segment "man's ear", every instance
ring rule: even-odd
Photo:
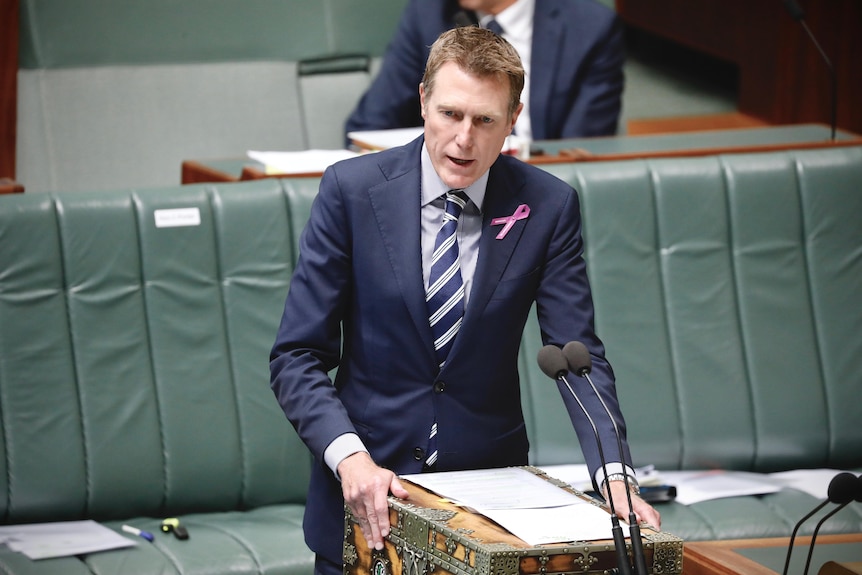
[[[423,119],[426,119],[425,95],[424,83],[420,82],[419,86],[420,106],[420,112]]]
[[[517,108],[513,114],[512,115],[511,126],[509,130],[514,131],[515,124],[519,116],[522,111],[524,106],[523,102],[520,102]]]

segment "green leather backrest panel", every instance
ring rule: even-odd
[[[296,258],[298,239],[317,191],[317,177],[143,190],[0,196],[0,516],[7,522],[88,517],[102,519],[254,507],[280,501],[303,502],[311,458],[279,410],[268,386],[268,357]],[[595,300],[597,328],[613,365],[636,465],[652,463],[662,468],[723,467],[764,471],[800,467],[862,468],[862,337],[862,146],[828,150],[647,161],[573,163],[545,167],[580,190],[587,260]],[[535,365],[542,338],[533,317],[524,335],[519,360],[533,464],[576,462],[581,454],[555,385]],[[199,225],[155,227],[154,210],[191,209],[200,215]]]
[[[25,68],[64,68],[108,65],[266,60],[297,60],[331,54],[356,53],[381,56],[391,36],[406,0],[185,0],[125,0],[121,2],[108,2],[104,0],[21,0],[20,67]]]
[[[817,151],[607,163],[560,164],[546,168],[579,189],[582,201],[587,259],[596,308],[597,326],[615,371],[636,463],[685,468],[719,467],[760,470],[826,466],[851,468],[862,464],[862,400],[862,338],[858,335],[862,320],[862,147]],[[559,427],[564,414],[555,406],[533,406],[531,428]],[[556,435],[557,449],[541,444],[539,453],[560,453],[575,434]],[[533,355],[527,380],[540,379]]]
[[[82,418],[75,378],[74,353],[69,335],[69,315],[66,306],[59,233],[53,204],[49,198],[25,195],[19,201],[5,202],[0,230],[0,272],[3,276],[0,297],[0,402],[5,455],[0,481],[4,483],[3,514],[8,517],[35,518],[50,511],[53,516],[74,516],[84,510],[86,493],[85,446],[80,440],[83,431]],[[14,209],[7,212],[7,203]]]
[[[277,179],[221,186],[206,185],[111,193],[25,194],[0,200],[0,395],[4,456],[0,462],[0,514],[6,522],[85,517],[109,518],[245,508],[279,502],[303,502],[310,465],[309,455],[282,414],[269,389],[268,359],[293,267],[294,236],[287,195]],[[191,209],[200,214],[199,225],[156,227],[154,210]]]
[[[799,184],[806,234],[806,258],[812,295],[812,314],[815,320],[819,365],[825,385],[823,392],[827,408],[825,415],[829,424],[829,464],[836,468],[859,467],[862,454],[862,434],[859,423],[862,419],[862,338],[859,331],[862,326],[862,305],[859,300],[862,289],[862,175],[862,150],[855,148],[844,157],[826,153],[812,153],[804,156],[805,162],[797,160],[796,171]]]

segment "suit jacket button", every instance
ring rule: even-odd
[[[413,452],[413,456],[415,460],[419,461],[423,461],[425,458],[425,451],[420,447],[415,447]]]
[[[445,389],[446,385],[443,381],[436,381],[433,388],[435,393],[442,393]]]

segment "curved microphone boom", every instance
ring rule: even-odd
[[[812,557],[815,543],[818,533],[823,523],[854,500],[862,502],[862,476],[856,477],[849,473],[846,473],[856,481],[847,481],[848,488],[838,493],[834,499],[831,497],[829,498],[839,505],[820,520],[816,526],[812,536],[804,569],[803,575],[807,575]]]
[[[607,477],[607,468],[599,433],[593,420],[567,380],[566,375],[569,371],[568,364],[561,349],[552,345],[547,345],[539,350],[537,360],[540,368],[547,376],[556,381],[562,381],[586,417],[594,432],[603,472]],[[611,510],[612,531],[617,557],[618,566],[616,572],[620,575],[631,575],[631,567],[626,550],[625,538],[621,528],[612,496],[609,489],[608,500]]]
[[[783,575],[787,575],[794,542],[796,536],[799,529],[803,523],[829,503],[836,503],[840,504],[851,501],[856,493],[858,480],[856,476],[848,472],[842,472],[833,477],[827,489],[827,499],[821,503],[805,516],[795,525],[790,538],[783,571]]]
[[[792,18],[800,23],[822,58],[826,65],[830,74],[831,88],[831,105],[830,116],[831,140],[835,141],[837,118],[837,77],[833,66],[830,60],[805,21],[805,15],[803,10],[795,0],[784,0],[784,4],[786,9]]]
[[[605,411],[613,427],[621,460],[623,457],[623,452],[621,435],[615,418],[589,376],[591,371],[592,363],[589,351],[581,341],[573,341],[566,344],[562,351],[570,370],[577,375],[586,379]],[[626,464],[622,461],[622,467],[626,485],[626,494],[629,514],[628,518],[632,548],[632,556],[635,570],[638,575],[648,575],[640,530],[633,507],[629,482],[629,477]],[[608,483],[606,492],[610,493],[610,487]]]

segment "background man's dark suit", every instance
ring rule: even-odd
[[[575,191],[551,175],[511,157],[500,156],[491,168],[486,191],[478,263],[463,323],[445,365],[438,373],[424,292],[420,246],[420,154],[423,137],[405,146],[339,163],[326,171],[301,242],[301,252],[272,356],[273,389],[286,414],[316,458],[308,495],[305,524],[308,546],[337,564],[341,561],[343,501],[340,485],[322,459],[325,448],[340,434],[357,432],[377,464],[400,474],[421,472],[430,425],[437,414],[440,471],[527,464],[528,442],[520,403],[517,358],[523,327],[535,299],[545,341],[560,346],[573,339],[582,340],[593,353],[593,380],[608,393],[605,399],[618,413],[612,375],[601,343],[593,332],[593,309],[582,257],[579,205]],[[592,430],[564,393],[591,470],[600,466]],[[528,218],[517,222],[503,240],[494,239],[501,227],[489,225],[492,219],[512,214],[523,203],[532,209]],[[608,460],[620,461],[610,423],[599,421]],[[333,388],[326,373],[337,365],[342,344],[344,350]],[[593,414],[603,413],[595,400]],[[549,379],[547,392],[555,393]]]
[[[620,112],[623,83],[624,44],[621,23],[612,10],[592,0],[536,0],[531,65],[530,96],[530,114],[533,140],[609,135],[615,135]],[[457,0],[411,0],[406,7],[386,53],[379,73],[346,122],[346,131],[397,128],[422,125],[417,89],[422,77],[430,46],[441,32],[454,26],[454,16],[460,9]]]

